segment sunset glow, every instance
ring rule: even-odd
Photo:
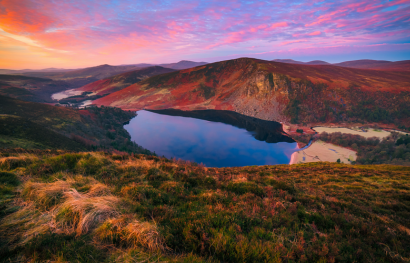
[[[51,67],[74,68],[104,64],[118,65],[123,64],[176,62],[183,59],[209,62],[246,56],[269,60],[277,58],[288,58],[306,61],[316,59],[321,59],[331,62],[362,58],[393,60],[401,60],[410,59],[410,0],[367,0],[321,1],[314,0],[298,1],[248,1],[238,0],[216,1],[122,1],[94,0],[90,1],[12,0],[0,0],[0,68],[16,69],[31,68],[37,69]]]

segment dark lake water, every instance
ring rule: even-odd
[[[186,112],[177,110],[171,110],[149,111],[143,110],[137,112],[137,116],[123,127],[129,132],[133,141],[160,156],[188,160],[204,164],[208,167],[218,167],[283,164],[288,164],[292,153],[298,150],[297,143],[283,133],[281,123],[265,121],[245,116],[234,112],[207,110]]]

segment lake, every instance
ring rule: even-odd
[[[284,134],[280,123],[253,118],[229,111],[206,110],[194,111],[164,110],[151,111],[143,110],[137,112],[137,116],[123,127],[131,134],[131,139],[139,145],[161,156],[186,160],[204,164],[208,167],[223,167],[261,165],[288,164],[293,153],[298,150],[297,143],[292,139]]]

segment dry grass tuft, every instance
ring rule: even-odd
[[[20,155],[17,157],[12,156],[10,157],[4,157],[0,158],[0,169],[10,170],[14,169],[18,167],[22,167],[31,164],[34,160],[38,159],[37,157],[30,155]]]
[[[64,193],[70,189],[70,183],[66,181],[60,181],[60,180],[53,183],[41,183],[29,182],[25,183],[23,187],[22,196],[26,201],[30,201],[34,202],[39,209],[46,210],[62,202],[64,197]]]
[[[109,219],[97,229],[96,228],[95,235],[98,240],[118,245],[129,248],[137,248],[142,247],[152,252],[166,251],[167,249],[155,223],[146,222],[142,222],[129,216],[123,216],[115,219]]]
[[[94,183],[89,190],[86,195],[88,197],[106,196],[112,195],[111,194],[111,192],[107,186],[101,183]]]
[[[104,222],[108,218],[119,216],[118,206],[120,203],[120,199],[112,195],[100,196],[93,196],[96,192],[91,193],[91,197],[87,194],[81,194],[74,189],[72,189],[64,193],[65,197],[65,201],[52,212],[54,216],[54,221],[53,223],[54,227],[57,231],[61,231],[68,234],[75,233],[79,235],[87,233],[94,228],[100,223]]]
[[[156,251],[160,250],[162,251],[166,250],[164,243],[164,241],[161,236],[158,229],[157,225],[154,223],[146,222],[142,222],[135,220],[128,224],[125,229],[127,233],[125,237],[127,243],[135,247],[142,246],[146,248],[151,251]]]
[[[51,216],[47,213],[42,213],[35,208],[33,204],[29,204],[16,212],[4,218],[0,226],[1,238],[7,238],[10,244],[13,244],[11,248],[19,245],[23,245],[30,241],[33,238],[39,235],[46,233],[50,229],[47,223],[51,221]]]

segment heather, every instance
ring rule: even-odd
[[[75,262],[408,262],[410,257],[410,186],[409,181],[410,167],[383,165],[364,166],[327,163],[315,163],[299,165],[258,166],[223,168],[209,168],[193,163],[137,154],[111,154],[100,152],[73,153],[55,150],[2,150],[0,161],[0,241],[0,257],[3,262],[42,261]]]

